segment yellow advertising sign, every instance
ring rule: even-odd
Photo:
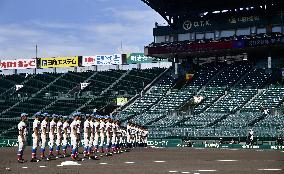
[[[117,98],[117,105],[122,106],[128,102],[128,99],[126,98]]]
[[[73,56],[75,57],[63,57],[47,58],[40,58],[40,67],[43,68],[60,68],[73,67],[77,67],[79,64],[78,56]]]

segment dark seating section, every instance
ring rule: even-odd
[[[12,128],[17,124],[20,114],[24,112],[29,114],[30,118],[35,113],[39,111],[64,115],[69,115],[77,109],[82,107],[80,111],[87,113],[92,113],[95,108],[102,112],[109,104],[115,105],[115,99],[122,96],[130,98],[140,91],[166,70],[163,68],[154,68],[141,70],[135,69],[127,71],[125,70],[117,70],[101,71],[97,72],[93,71],[81,72],[53,73],[49,73],[28,75],[24,74],[7,76],[1,75],[0,82],[0,120],[17,119],[17,121],[10,124],[6,124],[0,128],[6,130],[2,137],[15,137],[17,134],[17,130]],[[82,89],[79,87],[82,82],[90,83],[86,88]],[[21,89],[15,91],[15,85],[24,85]]]
[[[92,113],[94,108],[100,113],[109,113],[118,107],[115,102],[117,97],[124,97],[130,99],[135,96],[135,100],[115,116],[124,122],[129,121],[149,127],[151,137],[162,138],[166,136],[211,136],[242,137],[246,136],[248,127],[255,129],[256,136],[276,136],[284,132],[283,115],[280,109],[284,101],[284,87],[273,82],[279,82],[279,78],[274,76],[269,70],[256,68],[246,61],[227,64],[219,63],[202,64],[194,74],[193,79],[177,88],[180,77],[176,76],[173,69],[166,70],[162,68],[122,70],[75,72],[70,72],[62,74],[50,73],[31,75],[22,74],[18,75],[0,76],[0,129],[2,137],[15,137],[17,130],[13,129],[18,121],[7,121],[19,117],[20,113],[25,112],[31,115],[39,111],[64,115],[69,115],[77,109],[84,113]],[[163,72],[163,75],[153,83],[146,92],[140,92]],[[199,103],[193,103],[194,96],[202,96],[203,100]],[[85,82],[90,83],[86,88],[81,89],[79,84]],[[25,86],[16,92],[14,85]],[[268,113],[263,112],[268,109]]]
[[[71,99],[57,100],[52,106],[47,109],[44,109],[43,112],[52,113],[54,113],[62,115],[69,115],[73,113],[74,111],[85,103],[86,103],[87,100],[83,98],[81,99]]]
[[[255,127],[257,135],[272,136],[283,134],[284,128],[283,124],[279,124],[283,115],[278,116],[271,115],[262,121],[264,109],[268,109],[272,113],[277,111],[283,105],[284,99],[284,88],[273,84],[270,79],[272,75],[270,70],[255,68],[249,63],[245,61],[220,66],[215,69],[214,65],[204,65],[199,68],[191,82],[179,90],[169,90],[166,95],[159,99],[158,102],[150,100],[149,95],[139,99],[119,114],[122,119],[129,118],[131,122],[148,126],[152,135],[157,135],[162,136],[161,133],[165,130],[164,136],[179,136],[186,135],[186,130],[189,131],[188,136],[230,136],[234,137],[239,136],[246,136],[248,128]],[[190,103],[194,95],[198,95],[203,96],[203,100],[198,104],[193,107]],[[188,102],[190,111],[181,112],[181,107]],[[165,134],[168,130],[172,134]],[[273,125],[273,119],[275,120]]]
[[[170,72],[168,72],[155,84],[152,87],[146,94],[140,94],[140,97],[131,105],[121,112],[119,113],[118,118],[122,120],[126,120],[129,116],[142,114],[147,111],[162,98],[164,97],[164,96],[167,92],[173,85],[176,79],[171,70]]]
[[[126,73],[126,71],[120,70],[110,70],[112,71],[107,71],[97,72],[92,78],[87,81],[87,83],[91,83],[88,86],[81,91],[82,93],[87,92],[91,92],[92,95],[99,96],[103,90],[104,90],[107,88],[118,79],[125,73]]]
[[[0,75],[0,96],[2,96],[6,91],[10,90],[10,89],[14,91],[16,90],[15,86],[18,85],[22,84],[29,76],[29,74],[26,79],[26,74],[15,74],[13,75]],[[10,88],[14,88],[12,89]]]
[[[33,77],[28,81],[24,84],[23,83],[24,87],[19,90],[14,92],[12,95],[16,97],[31,97],[31,95],[37,92],[41,89],[48,85],[48,84],[52,82],[62,74],[48,73],[44,73],[46,74],[41,74],[33,75]]]
[[[251,69],[251,65],[247,63],[243,62],[241,62],[230,65],[227,65],[227,68],[226,68],[215,78],[207,85],[210,87],[232,87],[245,73]]]

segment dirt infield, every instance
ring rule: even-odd
[[[95,173],[104,174],[157,174],[178,173],[203,174],[209,173],[232,174],[252,174],[256,173],[263,174],[284,174],[284,152],[280,151],[271,151],[231,149],[211,149],[179,148],[157,149],[150,148],[144,149],[135,149],[128,153],[118,154],[111,157],[105,157],[98,161],[88,160],[79,163],[79,166],[56,166],[65,161],[70,161],[70,159],[66,158],[49,161],[41,161],[37,163],[33,163],[29,162],[22,164],[17,163],[16,158],[16,148],[0,148],[0,174],[91,174]],[[24,156],[27,160],[31,159],[30,147],[28,147]]]

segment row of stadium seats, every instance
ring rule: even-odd
[[[202,67],[196,72],[192,81],[180,90],[172,90],[156,104],[151,103],[151,107],[144,107],[143,113],[133,117],[129,121],[148,126],[152,129],[159,129],[160,133],[153,131],[155,137],[167,135],[169,136],[184,135],[184,129],[193,128],[189,132],[187,136],[246,136],[248,127],[256,129],[257,135],[271,136],[275,136],[284,131],[283,115],[276,116],[270,115],[265,118],[264,109],[275,110],[284,102],[284,88],[273,85],[269,87],[270,81],[271,73],[265,69],[252,68],[252,65],[247,63],[237,63],[230,65],[224,65],[215,72],[213,71],[210,73],[209,67],[212,66],[214,71],[214,65],[204,65],[208,67],[208,71],[203,71]],[[182,103],[192,101],[192,97],[197,94],[205,98],[193,108],[193,112],[184,114],[178,114],[177,112],[180,108]],[[123,117],[127,118],[127,112],[125,112]],[[267,131],[265,133],[261,132],[257,130]],[[149,102],[145,100],[146,106]],[[164,129],[169,131],[161,132]],[[185,93],[190,91],[193,93]],[[177,131],[176,135],[173,131]]]
[[[11,78],[16,80],[4,90],[10,90],[7,88],[14,88],[16,84],[21,84],[22,82],[23,87],[17,91],[12,91],[2,96],[3,104],[0,108],[0,113],[9,108],[9,111],[0,115],[3,118],[10,118],[17,117],[22,111],[31,114],[40,111],[51,112],[55,112],[59,114],[69,115],[70,114],[85,103],[86,103],[87,99],[75,99],[59,100],[60,95],[67,94],[74,89],[78,88],[78,92],[92,92],[98,96],[102,93],[101,92],[111,85],[123,75],[127,72],[123,70],[111,70],[113,71],[96,72],[92,71],[82,72],[70,72],[62,74],[49,73],[32,75],[26,77],[22,75],[4,76],[0,80],[6,81],[10,81]],[[134,84],[133,81],[138,81],[143,80],[141,83],[136,85],[138,91],[148,84],[162,72],[166,69],[161,68],[156,68],[152,69],[140,70],[134,69],[132,70],[108,91],[111,95],[106,95],[101,98],[101,103],[97,99],[88,105],[89,109],[83,108],[84,111],[92,112],[94,108],[98,109],[113,101],[118,95],[116,92],[124,88],[128,94],[135,95],[130,92],[134,89],[129,87]],[[80,91],[80,84],[86,80],[92,76],[87,82],[92,83],[86,88]],[[128,81],[127,85],[123,82]],[[103,86],[104,81],[107,85]],[[15,105],[14,107],[10,109],[10,107]],[[27,81],[23,84],[26,79]]]
[[[172,72],[173,71],[171,71],[167,73],[154,85],[152,87],[146,94],[142,94],[134,103],[121,112],[120,113],[118,117],[122,120],[124,120],[128,118],[129,116],[134,115],[138,115],[142,114],[146,111],[148,110],[155,104],[164,97],[167,92],[173,85],[175,81],[175,77]]]
[[[257,94],[257,89],[232,89],[226,96],[212,105],[207,111],[207,112],[212,113],[229,113],[234,112],[238,110],[245,104],[255,95]]]
[[[213,39],[197,39],[193,41],[192,40],[178,41],[170,42],[154,43],[154,42],[149,45],[149,47],[165,46],[170,45],[190,44],[199,43],[206,43],[222,41],[242,40],[262,39],[269,38],[278,38],[283,36],[283,34],[279,32],[274,32],[270,33],[265,33],[246,35],[234,36],[224,37]]]
[[[166,70],[163,68],[155,68],[151,69],[146,69],[142,70],[138,69],[133,69],[129,71],[121,70],[114,70],[99,72],[92,71],[82,72],[70,72],[58,74],[54,73],[36,74],[27,76],[23,75],[1,76],[1,81],[7,83],[9,82],[9,85],[4,85],[3,92],[9,91],[9,93],[5,93],[0,99],[0,118],[1,120],[17,118],[18,120],[20,114],[24,112],[32,116],[35,113],[39,111],[64,115],[69,115],[77,109],[81,108],[80,112],[91,113],[95,108],[99,110],[102,109],[109,104],[115,105],[114,100],[118,97],[124,97],[131,98],[138,93],[162,73]],[[4,137],[16,135],[16,123],[12,123],[4,128],[14,128],[2,135]],[[85,88],[81,90],[81,82],[91,83]],[[16,84],[23,85],[23,88],[16,91],[14,88]],[[71,94],[79,93],[81,95],[74,98]],[[102,93],[105,89],[106,93]],[[123,94],[119,92],[123,90]]]
[[[264,90],[255,98],[242,109],[242,111],[253,112],[260,112],[264,109],[274,109],[278,107],[284,100],[284,88],[280,87],[273,87],[273,86],[266,89],[262,89]]]

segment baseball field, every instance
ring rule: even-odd
[[[143,148],[133,149],[129,152],[125,152],[121,154],[115,154],[110,157],[102,157],[99,161],[91,160],[87,160],[80,162],[71,162],[70,158],[64,158],[48,161],[42,161],[35,163],[28,162],[21,164],[17,162],[16,155],[17,148],[0,148],[0,174],[91,174],[95,173],[104,174],[158,174],[176,173],[183,174],[189,173],[192,174],[208,174],[212,173],[225,174],[253,174],[257,173],[262,174],[284,174],[284,151],[261,150],[245,149],[214,149],[192,148]],[[23,157],[27,160],[31,160],[31,154],[30,147],[27,148]]]

